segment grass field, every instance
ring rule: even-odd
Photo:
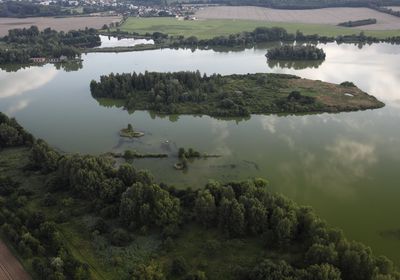
[[[130,18],[119,28],[123,31],[132,32],[136,32],[140,34],[152,33],[157,31],[171,35],[195,36],[201,39],[206,39],[222,35],[227,35],[244,31],[251,31],[258,27],[272,27],[276,26],[285,28],[290,33],[294,33],[299,30],[306,34],[316,34],[328,36],[359,34],[360,29],[351,29],[325,24],[293,23],[268,22],[264,21],[248,20],[216,19],[188,21],[178,20],[174,18]],[[370,35],[380,38],[385,38],[391,36],[400,36],[400,30],[388,30],[386,31],[365,31],[366,35]]]

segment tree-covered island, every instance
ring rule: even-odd
[[[112,74],[100,77],[100,81],[93,80],[90,84],[91,93],[94,98],[107,98],[119,100],[124,100],[126,109],[133,110],[151,110],[159,113],[190,114],[204,114],[214,116],[247,116],[251,114],[285,113],[320,112],[333,112],[363,110],[384,107],[383,103],[354,86],[350,87],[323,82],[304,79],[292,75],[274,74],[261,74],[229,75],[225,76],[214,74],[209,76],[194,72],[159,73],[155,72]]]
[[[294,61],[300,60],[313,61],[324,60],[326,56],[324,50],[315,46],[309,45],[284,45],[269,49],[265,56],[270,60],[289,60]]]

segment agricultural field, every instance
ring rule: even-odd
[[[50,17],[41,17],[19,18],[0,18],[0,37],[8,34],[8,30],[18,28],[27,28],[33,25],[37,25],[40,30],[50,27],[58,31],[67,31],[72,30],[83,29],[86,27],[100,29],[104,24],[108,24],[112,22],[119,22],[121,19],[121,17],[115,16],[109,16],[105,17],[97,16],[90,16],[86,17],[62,17],[58,18]]]
[[[171,18],[135,18],[131,17],[126,20],[124,24],[119,28],[123,31],[132,32],[136,32],[140,34],[160,32],[175,36],[182,35],[186,37],[195,36],[201,39],[209,39],[216,36],[227,35],[244,31],[252,31],[257,27],[273,27],[277,26],[285,28],[290,33],[294,33],[299,30],[308,35],[314,34],[318,34],[322,36],[330,36],[358,34],[363,29],[355,29],[333,26],[335,25],[323,24],[300,23],[286,22],[268,22],[264,20],[246,20],[224,19],[207,19],[188,21]],[[380,38],[385,38],[391,36],[396,36],[400,35],[400,30],[389,30],[385,31],[371,30],[365,30],[366,35],[374,36]]]
[[[339,23],[347,21],[353,21],[371,18],[377,19],[377,24],[362,27],[362,29],[369,30],[400,30],[400,18],[373,10],[366,8],[328,8],[320,9],[298,10],[283,10],[249,6],[219,6],[217,7],[208,7],[201,9],[196,13],[196,17],[200,19],[230,19],[253,20],[258,20],[270,22],[300,23],[319,24],[337,25]]]
[[[31,278],[27,272],[24,269],[19,261],[15,258],[11,252],[7,247],[5,243],[3,243],[0,239],[0,279],[3,280],[11,280],[15,279],[22,280],[30,280]]]

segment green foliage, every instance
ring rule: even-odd
[[[0,149],[6,147],[25,146],[23,145],[31,146],[34,141],[33,136],[25,131],[17,122],[14,118],[8,118],[7,116],[0,112]]]
[[[117,228],[111,232],[111,244],[113,244],[115,246],[123,246],[128,244],[131,240],[131,239],[128,232],[127,231],[123,229]]]
[[[317,46],[307,45],[283,45],[283,46],[272,48],[267,51],[266,57],[270,60],[324,60],[326,56],[325,52],[320,48],[315,47]]]
[[[344,82],[343,82],[339,85],[346,87],[356,87],[354,83],[352,82],[346,81]]]
[[[202,77],[198,72],[184,72],[164,73],[148,72],[137,74],[111,74],[107,76],[101,76],[99,82],[92,81],[90,85],[92,96],[96,98],[109,98],[125,100],[127,109],[137,109],[152,110],[162,113],[184,113],[192,114],[197,113],[215,116],[247,116],[251,113],[294,112],[303,112],[332,110],[331,105],[322,103],[313,96],[306,95],[294,89],[297,83],[302,87],[301,82],[297,76],[273,74],[255,74],[223,76],[215,74],[208,76],[204,74]],[[177,155],[182,158],[184,154],[186,158],[199,157],[199,153],[193,150],[185,151],[182,147]],[[315,88],[308,88],[312,92],[317,92],[319,87],[325,87],[325,85],[314,82]],[[339,105],[335,110],[339,110],[342,106],[348,110],[348,103]],[[321,90],[318,94],[324,94],[325,90]],[[335,95],[337,99],[341,95]]]
[[[378,23],[376,22],[378,21],[374,18],[371,18],[367,19],[353,21],[350,21],[339,23],[338,26],[351,27],[355,27],[367,25],[374,24]]]
[[[30,63],[30,58],[37,57],[58,58],[62,56],[69,58],[74,58],[81,53],[80,52],[79,48],[83,48],[94,47],[100,45],[100,38],[94,28],[76,31],[62,32],[58,32],[49,28],[39,31],[38,26],[31,26],[30,28],[16,29],[9,30],[8,35],[1,39],[6,44],[7,48],[0,48],[0,64],[9,63]]]
[[[31,165],[32,167],[40,170],[46,173],[51,172],[57,170],[58,166],[58,162],[60,158],[60,154],[53,149],[44,141],[40,139],[36,141],[32,147],[31,159]]]
[[[186,159],[193,158],[197,158],[201,157],[201,156],[200,152],[196,151],[191,148],[187,149],[189,150],[187,151],[183,148],[179,148],[178,151],[178,157],[182,159],[183,158],[188,158]]]
[[[32,260],[32,268],[35,273],[35,279],[81,279],[83,280],[90,279],[90,274],[86,265],[76,260],[68,251],[62,237],[55,224],[49,221],[42,212],[37,212],[27,207],[18,205],[14,203],[9,203],[0,209],[0,215],[3,219],[1,223],[2,225],[0,229],[1,233],[13,244],[19,254],[21,254],[24,258]],[[20,189],[16,188],[13,189],[13,199],[18,199]]]
[[[121,219],[125,225],[134,228],[140,228],[144,226],[151,227],[157,227],[163,230],[164,234],[170,234],[176,231],[177,227],[180,222],[181,214],[179,199],[173,197],[166,191],[155,184],[148,185],[140,183],[136,183],[122,194],[119,213]]]
[[[0,232],[14,246],[21,258],[31,263],[35,279],[90,279],[89,267],[73,256],[81,256],[79,251],[68,243],[78,237],[78,246],[96,247],[102,259],[107,259],[106,264],[116,268],[112,272],[129,279],[166,279],[166,275],[186,279],[205,279],[220,274],[223,280],[235,276],[239,279],[336,280],[373,280],[394,279],[398,277],[392,262],[386,258],[374,256],[369,248],[361,244],[347,241],[340,231],[329,227],[308,207],[301,207],[285,197],[269,192],[267,181],[260,179],[227,183],[209,182],[203,190],[177,190],[163,184],[157,185],[148,172],[135,170],[132,166],[124,165],[116,168],[108,158],[99,156],[66,155],[55,161],[48,159],[53,152],[44,142],[38,141],[37,155],[31,157],[44,160],[43,166],[50,174],[35,174],[42,179],[49,177],[52,184],[60,184],[58,188],[50,187],[41,180],[41,187],[29,189],[23,188],[9,176],[0,176]],[[81,226],[79,216],[72,222],[60,225],[53,221],[62,208],[65,213],[79,205],[81,209],[78,214],[96,218],[85,227]],[[37,209],[43,200],[42,193],[50,201],[43,212]],[[65,234],[75,222],[77,230],[72,235]],[[188,231],[195,234],[193,238],[187,238]],[[143,246],[143,238],[147,240],[147,245]],[[88,241],[92,236],[93,244]],[[160,250],[161,242],[165,246]],[[238,256],[245,251],[245,256]]]

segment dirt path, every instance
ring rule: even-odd
[[[16,259],[8,248],[5,244],[5,243],[0,240],[0,280],[31,280],[31,278],[27,272],[24,269],[20,262]]]

